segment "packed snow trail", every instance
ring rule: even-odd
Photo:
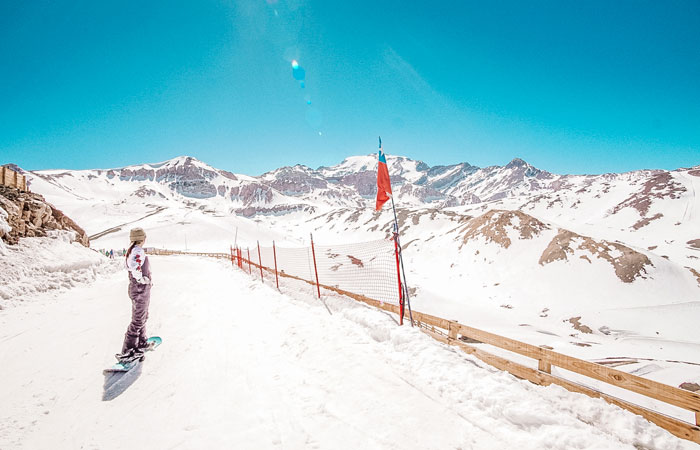
[[[113,354],[120,349],[131,306],[126,293],[126,274],[116,273],[53,298],[42,299],[0,313],[0,359],[3,365],[0,386],[0,449],[244,448],[325,449],[391,448],[440,449],[571,449],[690,449],[698,446],[678,439],[641,418],[602,402],[555,387],[542,388],[489,368],[459,352],[438,343],[411,327],[398,327],[393,316],[342,297],[325,296],[323,305],[307,284],[284,280],[282,292],[232,267],[225,261],[188,257],[151,257],[154,278],[148,327],[150,335],[161,335],[165,342],[154,352],[148,354],[140,376],[112,401],[102,401],[104,378],[101,371],[113,363]]]

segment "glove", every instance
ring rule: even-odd
[[[147,277],[145,276],[140,279],[136,281],[140,284],[147,285],[151,285],[151,280]]]

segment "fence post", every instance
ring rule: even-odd
[[[249,270],[249,274],[252,275],[251,262],[250,254],[249,250],[249,246],[247,249],[248,259]]]
[[[539,360],[538,361],[538,370],[547,373],[551,373],[551,363],[545,361],[541,359]]]
[[[275,242],[273,240],[273,254],[275,271],[276,283],[277,288],[279,291],[279,285],[277,269],[276,252]]]
[[[450,345],[452,345],[452,342],[457,340],[458,337],[459,325],[456,321],[449,321],[448,324],[448,338],[449,336],[448,343]]]
[[[320,298],[320,287],[318,277],[316,260],[315,255],[315,251],[312,234],[310,234],[311,238],[312,256],[313,254],[314,267],[317,285],[317,289],[319,300]]]
[[[398,247],[397,234],[398,233],[394,233],[393,239],[395,244],[395,252],[397,272],[398,285],[399,295],[399,304],[400,308],[399,321],[399,325],[403,325],[404,312],[403,289],[402,291],[400,268]]]
[[[234,265],[234,251],[232,246],[230,246],[230,250],[231,258],[232,268]]]
[[[259,241],[257,241],[258,251],[259,261],[260,273],[261,277],[261,281],[263,281],[263,272],[261,258],[261,253],[260,248]]]

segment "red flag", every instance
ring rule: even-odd
[[[385,156],[382,150],[381,138],[379,138],[378,168],[377,173],[377,187],[376,210],[380,210],[385,202],[389,200],[392,193],[389,174]]]

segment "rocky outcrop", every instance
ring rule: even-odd
[[[283,194],[292,196],[306,194],[310,193],[314,190],[327,188],[328,182],[318,175],[314,176],[309,174],[310,170],[302,166],[296,166],[294,167],[287,167],[280,169],[274,173],[274,179],[270,182],[270,186]]]
[[[624,282],[631,283],[637,278],[645,276],[647,266],[653,265],[647,256],[619,243],[602,240],[597,241],[589,237],[580,235],[564,229],[560,229],[558,234],[554,237],[541,256],[539,261],[539,265],[545,265],[558,260],[567,260],[569,256],[574,256],[577,251],[581,253],[589,253],[580,255],[580,258],[590,261],[588,255],[605,260],[612,265],[618,278]]]
[[[272,207],[249,207],[236,209],[234,212],[238,215],[248,217],[252,217],[259,214],[264,215],[282,215],[294,212],[305,211],[311,213],[315,212],[315,208],[312,206],[296,204],[296,205],[285,204],[281,205],[277,205]]]
[[[85,246],[89,246],[89,240],[84,230],[62,212],[46,202],[43,196],[0,185],[0,206],[8,215],[6,221],[12,229],[7,233],[0,228],[0,237],[5,242],[12,245],[17,244],[20,238],[27,237],[41,237],[46,236],[49,230],[67,230],[75,232],[76,240]]]
[[[550,229],[547,225],[535,218],[520,211],[492,210],[484,214],[469,221],[462,235],[462,242],[466,243],[470,240],[480,237],[485,238],[487,242],[493,242],[507,249],[511,244],[511,240],[509,236],[509,230],[515,230],[519,235],[520,239],[531,239],[540,234],[543,230]]]
[[[613,215],[625,208],[632,208],[637,210],[641,217],[646,217],[652,204],[654,199],[678,199],[682,193],[686,192],[686,188],[672,178],[674,177],[668,172],[657,172],[646,181],[640,191],[633,194],[615,207],[612,211]]]
[[[269,204],[272,200],[274,196],[274,191],[267,185],[260,183],[252,183],[234,187],[230,190],[230,199],[233,201],[238,201],[247,206],[254,204]]]

